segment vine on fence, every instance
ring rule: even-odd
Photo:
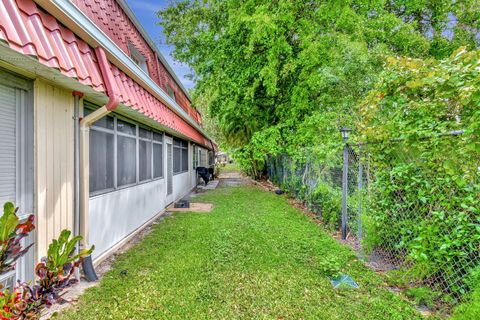
[[[368,147],[369,164],[374,175],[373,182],[370,186],[370,209],[368,213],[371,223],[366,241],[370,248],[381,246],[393,248],[399,254],[404,254],[406,260],[411,262],[416,270],[419,280],[434,282],[454,294],[460,294],[474,286],[472,277],[477,274],[480,262],[480,171],[480,142],[479,138],[480,126],[480,51],[468,52],[461,48],[448,59],[439,62],[402,58],[391,58],[376,88],[372,90],[362,105],[363,120],[357,125],[365,140],[379,142]]]
[[[449,58],[439,62],[400,58],[391,58],[380,76],[380,81],[363,102],[360,109],[362,117],[357,123],[357,140],[368,141],[360,151],[357,147],[350,150],[352,162],[349,167],[349,191],[348,198],[349,230],[355,235],[357,218],[356,211],[359,200],[364,201],[361,231],[364,235],[363,243],[368,253],[379,249],[390,257],[392,263],[402,266],[412,284],[425,284],[452,297],[456,298],[480,285],[480,100],[480,51],[467,52],[461,48]],[[341,210],[341,174],[342,162],[338,147],[333,147],[338,156],[323,157],[309,150],[303,149],[305,156],[294,158],[285,153],[270,157],[267,163],[270,178],[305,203],[322,218],[328,228],[338,228]],[[364,165],[365,190],[356,188],[358,161]]]

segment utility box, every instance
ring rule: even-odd
[[[174,208],[190,208],[190,204],[189,200],[180,200],[174,204]]]

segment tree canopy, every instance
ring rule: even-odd
[[[478,46],[480,25],[478,0],[349,0],[345,1],[251,0],[187,0],[180,1],[158,13],[168,43],[175,45],[174,57],[190,66],[196,78],[196,86],[193,96],[198,105],[202,106],[216,128],[215,137],[223,147],[233,151],[238,161],[253,175],[258,175],[263,166],[265,155],[285,152],[299,159],[309,150],[321,158],[327,158],[336,150],[338,130],[341,126],[355,126],[360,120],[359,102],[365,98],[376,82],[388,56],[407,56],[417,58],[444,58],[461,45],[471,49]]]

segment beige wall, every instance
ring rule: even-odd
[[[48,246],[52,238],[57,238],[63,228],[73,230],[74,172],[74,132],[73,113],[74,99],[71,92],[54,86],[42,80],[36,79],[34,86],[34,113],[35,135],[35,159],[36,227],[37,261],[46,254]]]

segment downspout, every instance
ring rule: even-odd
[[[76,91],[72,92],[72,94],[74,97],[74,159],[74,221],[73,232],[75,236],[80,235],[80,166],[79,162],[80,158],[80,137],[79,132],[80,110],[80,100],[83,96],[83,93]],[[80,280],[80,273],[77,267],[76,271],[75,276],[77,280]],[[80,253],[80,245],[78,242],[75,249],[76,254]]]
[[[107,58],[103,48],[99,47],[94,49],[96,54],[108,97],[108,101],[105,105],[83,118],[80,122],[80,182],[80,233],[83,238],[81,245],[87,249],[89,236],[88,230],[89,216],[89,131],[92,124],[105,116],[118,107],[120,100],[118,90]],[[82,266],[86,277],[88,281],[94,281],[98,279],[93,268],[91,256],[87,256],[83,261]]]

